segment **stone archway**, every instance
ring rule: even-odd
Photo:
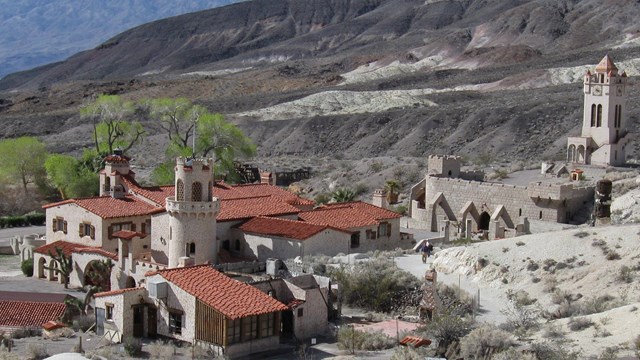
[[[437,212],[438,208],[441,208],[444,212],[448,220],[452,221],[456,221],[456,217],[451,209],[447,200],[442,192],[438,192],[429,203],[428,207],[431,212],[431,231],[435,232],[439,231],[438,225]]]
[[[108,266],[105,261],[97,260],[92,260],[86,264],[83,274],[84,274],[83,285],[86,286],[98,287],[101,289],[98,291],[111,291],[111,266]]]
[[[48,280],[51,281],[57,281],[58,279],[58,272],[54,270],[58,268],[58,263],[53,259],[52,258],[49,262],[49,267]]]
[[[46,264],[46,260],[44,257],[40,257],[38,261],[38,272],[37,276],[42,279],[46,278],[45,269]]]
[[[576,162],[581,163],[585,163],[585,149],[583,145],[581,145],[577,147],[576,160]]]
[[[568,146],[567,161],[570,162],[575,162],[576,160],[576,146],[572,144]]]
[[[125,283],[125,288],[135,288],[136,286],[136,282],[134,278],[130,276],[127,276]]]
[[[491,222],[491,216],[485,211],[483,211],[480,215],[479,217],[478,230],[489,230],[490,220]]]

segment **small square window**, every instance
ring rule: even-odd
[[[300,317],[304,316],[303,315],[303,308],[298,308],[297,312],[297,316]]]
[[[105,304],[105,320],[112,320],[113,318],[113,309],[114,305],[112,304]]]
[[[180,312],[169,312],[169,329],[170,333],[174,334],[181,335],[182,331],[182,313]]]

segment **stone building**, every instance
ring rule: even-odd
[[[583,79],[584,106],[583,113],[583,120],[580,137],[568,137],[567,154],[567,161],[579,164],[608,165],[619,166],[625,164],[625,151],[627,140],[626,117],[627,76],[624,71],[620,73],[610,56],[606,55],[595,68],[595,72],[587,71]]]
[[[502,183],[478,181],[481,177],[479,172],[467,173],[460,171],[460,157],[452,156],[431,155],[428,162],[430,167],[424,179],[412,187],[410,196],[411,204],[409,211],[412,219],[423,224],[432,231],[441,232],[442,228],[452,226],[459,236],[468,237],[474,232],[486,231],[489,239],[509,237],[527,233],[528,219],[557,222],[567,222],[587,204],[591,202],[593,197],[593,186],[576,186],[570,183],[564,184],[533,182],[526,186],[510,185]]]

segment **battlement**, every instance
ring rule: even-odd
[[[460,177],[460,170],[462,158],[460,156],[450,155],[429,155],[428,158],[428,175],[437,175],[450,178],[456,178]]]
[[[463,157],[455,155],[450,155],[432,154],[434,155],[429,155],[428,158],[430,161],[431,159],[438,160],[454,160],[461,161]]]
[[[190,169],[193,171],[203,171],[201,170],[209,171],[213,162],[211,158],[197,158],[193,159],[181,157],[177,157],[176,160],[176,166],[179,168]]]

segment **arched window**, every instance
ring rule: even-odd
[[[180,179],[177,180],[176,195],[177,201],[184,201],[184,184],[182,180]]]
[[[212,201],[213,189],[213,183],[210,181],[208,184],[208,190],[207,201]]]
[[[600,105],[597,105],[597,122],[596,126],[599,127],[603,126],[602,125],[602,105],[598,104]]]
[[[539,219],[542,219],[543,215],[543,213],[541,210],[539,213]]]
[[[192,243],[190,243],[189,251],[189,255],[195,255],[196,247],[196,245],[193,241]]]
[[[591,127],[595,127],[596,125],[596,105],[594,104],[592,104],[591,109]]]
[[[519,216],[522,216],[522,210],[520,207],[519,212]]]
[[[200,182],[195,182],[192,184],[192,188],[191,201],[202,201],[202,186]]]

